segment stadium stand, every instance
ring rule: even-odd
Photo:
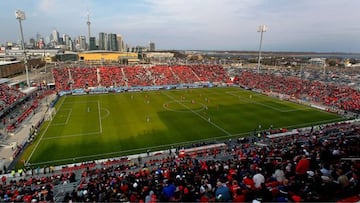
[[[176,76],[178,77],[181,82],[181,83],[188,84],[192,84],[200,80],[197,76],[189,67],[185,66],[172,66],[171,69]]]
[[[135,66],[113,67],[87,68],[58,68],[53,70],[54,76],[56,83],[56,87],[57,91],[70,90],[71,85],[73,89],[86,89],[89,87],[96,87],[101,86],[106,87],[115,86],[119,87],[156,86],[187,84],[192,84],[197,82],[230,83],[229,78],[224,69],[218,65],[204,65],[177,66]],[[259,89],[265,92],[275,92],[287,95],[291,97],[332,107],[348,111],[359,111],[360,107],[360,92],[348,86],[341,85],[311,80],[304,80],[297,77],[268,74],[260,74],[249,71],[242,71],[240,75],[236,77],[236,81],[242,86],[252,89]],[[9,101],[15,98],[8,98]]]
[[[20,99],[25,97],[26,95],[15,88],[12,88],[10,87],[6,84],[0,84],[0,112],[5,109],[12,105],[15,102]]]
[[[73,89],[80,89],[78,88],[86,89],[89,87],[97,87],[99,86],[108,87],[112,86],[117,87],[135,87],[160,86],[184,84],[192,84],[198,82],[226,83],[230,80],[223,67],[216,65],[201,65],[179,66],[164,66],[157,65],[155,66],[134,66],[112,67],[97,67],[91,68],[87,67],[65,68],[59,68],[53,69],[56,89],[58,91],[67,91]]]
[[[170,67],[166,66],[154,66],[148,69],[151,73],[151,78],[153,82],[152,84],[161,86],[162,85],[175,85],[181,83],[175,77]]]
[[[190,202],[243,201],[250,202],[254,200],[270,202],[335,201],[359,201],[360,183],[359,185],[360,162],[352,156],[360,157],[360,122],[337,123],[298,130],[297,135],[283,136],[272,138],[250,138],[230,140],[221,144],[201,145],[188,148],[187,152],[195,152],[192,156],[180,158],[178,154],[181,150],[144,155],[142,159],[136,158],[125,158],[113,159],[101,162],[91,162],[62,168],[59,172],[50,167],[43,169],[28,169],[27,171],[14,173],[15,178],[3,176],[0,193],[4,201],[29,201],[100,202],[110,201],[115,202],[158,202],[169,201]],[[256,145],[255,142],[261,142],[266,145]],[[215,148],[209,146],[220,146]]]
[[[230,79],[226,78],[227,74],[222,66],[218,65],[205,65],[202,64],[198,65],[191,65],[190,67],[200,80],[201,81],[206,82],[204,81],[217,82],[228,82],[228,80]]]
[[[32,113],[35,111],[38,106],[39,105],[37,100],[36,99],[31,102],[32,104],[28,107],[26,107],[26,104],[24,110],[19,117],[15,118],[15,120],[8,125],[7,128],[7,132],[13,132],[18,126],[19,125]]]
[[[100,72],[100,76],[101,80],[100,81],[100,85],[105,87],[116,86],[126,86],[126,82],[125,84],[126,79],[123,72],[123,69],[118,67],[101,67],[99,68]]]
[[[193,146],[189,149],[176,149],[176,152],[147,154],[140,158],[127,158],[111,159],[101,162],[82,163],[64,167],[56,171],[52,167],[38,168],[27,168],[23,171],[12,171],[10,176],[4,173],[0,187],[0,196],[4,202],[55,202],[157,202],[169,201],[178,202],[222,202],[226,201],[239,202],[250,202],[255,200],[261,202],[305,202],[322,201],[355,202],[360,200],[360,163],[358,157],[360,157],[360,124],[357,119],[353,122],[344,122],[311,127],[289,132],[274,129],[264,134],[269,136],[241,138],[222,143],[214,148],[207,145]],[[228,77],[223,68],[216,65],[190,65],[192,66],[114,67],[80,68],[57,68],[53,70],[57,91],[70,90],[70,83],[73,89],[101,86],[140,86],[163,85],[203,82],[228,82]],[[276,75],[258,74],[245,70],[238,77],[239,84],[250,89],[259,89],[266,92],[280,92],[298,98],[351,111],[359,111],[360,96],[358,91],[345,86]],[[9,88],[1,86],[1,106],[10,103],[23,95],[15,91],[8,96]],[[184,156],[179,156],[181,152],[189,153]]]
[[[238,77],[238,81],[240,85],[252,89],[259,89],[265,92],[276,92],[288,95],[295,98],[316,103],[320,103],[327,106],[331,107],[335,107],[346,111],[350,111],[359,112],[360,108],[360,92],[348,86],[334,84],[317,81],[303,80],[299,78],[282,76],[281,75],[265,74],[261,74],[255,73],[251,71],[243,71]]]

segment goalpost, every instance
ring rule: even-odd
[[[51,107],[51,109],[50,107],[46,114],[45,119],[47,121],[51,121],[54,117],[56,114],[56,108],[55,107]]]

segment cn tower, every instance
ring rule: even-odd
[[[88,48],[86,49],[90,50],[90,39],[91,35],[90,28],[91,23],[89,17],[89,13],[87,17],[88,17],[87,23],[88,29]]]

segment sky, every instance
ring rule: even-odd
[[[157,50],[177,49],[182,50],[224,50],[255,51],[259,50],[261,33],[257,32],[259,25],[265,25],[269,28],[263,34],[262,51],[346,52],[360,53],[360,23],[359,0],[0,0],[0,44],[19,41],[20,37],[19,23],[15,16],[15,10],[23,10],[26,14],[26,18],[22,23],[26,43],[31,37],[35,38],[37,33],[44,37],[49,36],[52,31],[56,29],[61,35],[66,34],[70,35],[73,39],[81,35],[87,36],[87,28],[86,21],[89,13],[91,24],[91,35],[98,38],[100,32],[122,34],[124,42],[132,46],[147,46],[150,41],[154,42]]]

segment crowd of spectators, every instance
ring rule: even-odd
[[[77,67],[73,68],[59,68],[53,69],[53,73],[55,82],[55,89],[70,90],[71,88],[76,89],[85,89],[89,87],[93,87],[98,86],[98,84],[97,69],[93,68],[88,68]]]
[[[318,126],[301,130],[297,134],[269,139],[265,137],[252,137],[227,141],[225,148],[203,150],[181,158],[170,150],[170,153],[160,157],[149,155],[142,160],[112,160],[98,165],[93,163],[71,167],[39,176],[38,172],[28,171],[26,176],[20,172],[17,178],[7,178],[3,175],[0,187],[1,202],[37,202],[41,201],[88,202],[167,202],[250,202],[255,200],[263,202],[340,201],[350,197],[356,201],[360,201],[360,162],[355,157],[360,157],[360,122],[345,122],[335,124]],[[83,68],[58,68],[53,70],[57,90],[69,90],[71,84],[73,88],[84,88],[98,86],[144,86],[202,82],[206,81],[219,82],[228,82],[227,74],[221,66],[193,65],[189,66],[151,66]],[[267,74],[259,74],[249,71],[242,71],[237,80],[240,84],[249,88],[282,93],[296,98],[308,100],[351,111],[360,109],[360,92],[345,86],[325,83],[317,81],[305,80],[296,77]],[[56,199],[54,192],[59,192],[66,184],[79,183],[60,200]],[[0,105],[7,100],[17,100],[16,96],[7,96],[9,89],[0,85]],[[82,171],[77,177],[74,171]]]
[[[30,104],[25,104],[23,110],[21,114],[11,122],[10,123],[7,127],[7,132],[13,132],[25,119],[29,117],[29,115],[30,115],[35,112],[38,106],[39,105],[38,100],[35,99],[30,106]]]
[[[54,202],[54,186],[61,184],[65,184],[75,182],[75,173],[66,173],[38,176],[36,174],[37,172],[33,171],[32,177],[21,177],[16,179],[12,178],[7,178],[6,176],[2,176],[1,180],[0,189],[1,202]],[[26,171],[20,171],[23,175]]]
[[[196,75],[194,71],[188,69],[186,66],[175,65],[171,67],[172,72],[179,78],[177,79],[184,82],[182,83],[188,84],[192,84],[196,82],[200,81],[199,77]]]
[[[40,177],[36,176],[37,172],[27,173],[31,178],[23,176],[16,180],[10,178],[3,180],[0,189],[0,194],[3,201],[53,201],[60,191],[70,183],[77,183],[74,188],[64,192],[63,199],[55,201],[74,202],[164,202],[168,201],[177,202],[250,202],[254,200],[264,202],[340,201],[351,197],[350,201],[359,201],[360,184],[359,180],[360,170],[360,162],[353,157],[360,157],[360,122],[344,122],[342,123],[319,126],[308,129],[299,130],[299,134],[271,139],[250,137],[246,138],[226,141],[226,148],[201,150],[189,157],[179,158],[173,150],[161,156],[151,154],[141,159],[116,159],[97,164],[92,163],[66,168],[56,175],[53,171]],[[75,178],[75,170],[81,170],[79,174]]]
[[[164,66],[154,66],[148,69],[150,71],[151,75],[150,77],[155,85],[165,85],[174,84],[178,84],[180,83],[175,76],[171,68],[172,67]]]
[[[4,113],[1,117],[1,121],[0,128],[3,128],[8,133],[12,133],[18,129],[21,124],[37,112],[37,110],[40,105],[41,100],[45,98],[47,96],[54,93],[54,91],[53,90],[43,89],[38,89],[38,90],[30,94],[26,95],[22,93],[21,94],[25,96],[18,102],[13,104],[9,110],[5,112]]]
[[[9,84],[0,84],[0,112],[5,109],[11,106],[15,102],[20,99],[26,96],[25,94],[15,88],[12,88],[7,85]]]
[[[248,88],[255,89],[259,89],[265,92],[275,92],[284,94],[299,99],[307,100],[311,102],[323,104],[327,106],[334,107],[348,111],[359,111],[360,107],[360,91],[352,88],[348,86],[322,82],[313,80],[306,80],[291,76],[286,76],[263,73],[256,73],[252,71],[242,71],[236,79],[239,84]]]
[[[193,65],[181,66],[175,65],[173,66],[157,65],[155,66],[133,66],[111,67],[87,68],[82,67],[72,68],[57,68],[53,70],[56,88],[58,91],[74,89],[85,89],[89,87],[123,87],[146,86],[177,85],[178,84],[192,84],[198,82],[209,82],[230,83],[228,75],[223,67],[219,65]],[[263,73],[259,74],[252,71],[242,71],[235,79],[240,85],[255,89],[260,89],[265,92],[275,92],[287,95],[291,97],[325,105],[331,107],[342,109],[346,111],[358,111],[360,108],[360,92],[354,88],[341,84],[303,79],[299,76]]]
[[[151,80],[149,76],[151,75],[146,69],[145,67],[139,66],[135,66],[131,67],[126,67],[122,68],[124,72],[126,78],[127,86],[150,86],[151,84]]]
[[[100,67],[99,69],[101,77],[100,84],[100,86],[106,87],[115,86],[113,87],[120,86],[126,86],[125,80],[126,82],[126,80],[121,68],[117,67]]]
[[[205,81],[222,82],[220,81],[226,82],[230,82],[226,72],[224,68],[222,66],[218,65],[205,65],[199,64],[201,65],[190,65],[191,70],[194,72],[201,81]]]
[[[173,85],[194,83],[197,82],[205,82],[224,83],[229,82],[229,78],[223,67],[218,65],[200,65],[178,66],[173,66],[157,65],[155,66],[130,66],[108,67],[101,67],[93,68],[87,67],[65,68],[57,68],[53,70],[56,90],[61,91],[61,90],[80,89],[78,88],[85,89],[89,87],[96,87],[100,86],[105,87],[119,87],[150,86]]]
[[[360,143],[359,137],[360,131],[359,123],[355,124],[339,124],[340,128],[351,132],[346,136],[339,134],[328,137],[332,131],[338,124],[322,127],[318,130],[314,130],[310,133],[304,133],[294,136],[272,140],[266,147],[253,145],[250,140],[229,144],[227,149],[223,151],[213,150],[199,152],[196,157],[187,158],[179,160],[175,157],[167,157],[156,161],[150,160],[137,170],[130,170],[131,166],[123,165],[85,170],[82,176],[82,184],[70,194],[66,196],[66,201],[112,201],[149,202],[153,201],[200,202],[218,201],[223,202],[249,202],[253,200],[264,201],[292,202],[307,201],[336,201],[345,198],[358,195],[360,190],[359,179],[360,163],[352,161],[341,161],[341,157],[354,156],[360,156],[360,151],[356,148]],[[210,158],[205,159],[200,156]]]

